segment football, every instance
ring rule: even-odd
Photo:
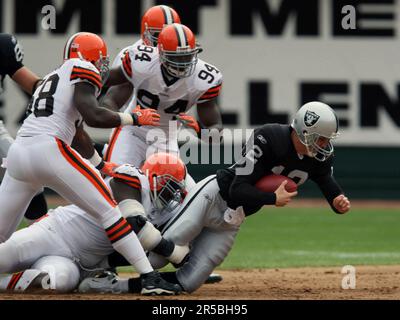
[[[297,185],[292,179],[285,176],[281,175],[272,174],[272,175],[265,176],[258,181],[255,186],[260,190],[266,192],[275,192],[275,191],[285,179],[288,181],[285,187],[286,191],[291,192],[293,192],[297,190]]]

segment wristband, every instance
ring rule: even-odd
[[[134,119],[132,115],[130,114],[124,113],[120,113],[119,111],[118,115],[120,116],[121,122],[121,126],[132,125],[134,124]]]
[[[104,165],[104,161],[103,160],[97,152],[95,149],[93,156],[92,157],[88,159],[92,165],[96,167],[96,169],[100,170]]]

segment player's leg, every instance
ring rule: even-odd
[[[7,171],[0,186],[0,201],[1,205],[0,214],[0,243],[6,241],[16,229],[20,223],[27,208],[31,200],[40,188],[40,187],[32,184],[17,180],[10,176]]]
[[[140,168],[146,158],[146,154],[147,144],[141,139],[133,134],[132,129],[127,127],[114,129],[110,139],[108,145],[107,149],[104,155],[104,160],[112,162],[119,164],[128,164],[133,165]]]
[[[136,235],[132,230],[126,219],[122,217],[121,212],[114,200],[109,189],[100,175],[89,162],[85,160],[74,150],[60,140],[54,140],[52,147],[46,148],[42,161],[47,163],[48,168],[47,175],[43,172],[42,177],[48,186],[95,218],[104,228],[109,239],[114,249],[123,255],[145,279],[146,287],[143,292],[145,294],[168,294],[178,292],[179,288],[162,281],[156,284],[152,267]]]
[[[35,281],[44,276],[44,272],[31,267],[37,260],[46,255],[57,255],[72,258],[72,253],[55,229],[51,227],[51,216],[29,227],[17,231],[5,242],[0,244],[0,274],[3,274],[0,278],[0,290],[12,290],[23,291]],[[3,273],[13,273],[14,272],[18,273],[6,275]],[[47,219],[50,221],[45,221]]]
[[[234,227],[233,226],[231,230],[213,230],[209,228],[204,228],[200,235],[193,241],[188,261],[180,268],[176,272],[176,277],[182,287],[185,291],[190,293],[198,289],[205,282],[216,267],[221,264],[228,254],[232,247],[239,228]]]
[[[178,212],[163,228],[161,232],[164,238],[172,241],[174,244],[182,246],[187,245],[197,237],[205,226],[211,223],[208,218],[215,207],[219,202],[215,201],[218,196],[218,187],[215,176],[210,176],[199,182],[187,195]],[[161,256],[150,252],[149,259],[155,269],[159,269],[168,264],[168,260]]]
[[[42,192],[38,193],[32,200],[27,209],[24,215],[28,221],[33,221],[37,219],[46,214],[47,210],[47,205],[46,201]],[[8,152],[14,140],[9,133],[5,127],[3,122],[0,119],[0,182],[3,178],[5,173],[5,168],[2,168],[1,166],[3,159],[7,158]]]
[[[39,270],[41,273],[45,273],[46,275],[41,282],[41,287],[44,289],[53,290],[58,293],[63,293],[70,292],[77,288],[80,278],[80,270],[78,266],[75,262],[68,258],[60,256],[44,256],[38,260],[32,265],[31,269]]]

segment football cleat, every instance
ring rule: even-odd
[[[182,292],[182,288],[177,284],[170,283],[164,280],[161,276],[158,271],[153,271],[148,273],[140,275],[141,284],[142,286],[141,295],[174,295],[178,294]]]
[[[108,271],[104,271],[104,272],[93,277],[88,277],[83,280],[80,284],[78,288],[78,292],[83,293],[98,293],[102,294],[107,293],[118,294],[122,293],[118,282],[119,278],[115,273]]]

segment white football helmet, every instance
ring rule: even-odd
[[[309,156],[321,161],[325,161],[333,152],[334,148],[330,140],[338,137],[338,119],[333,109],[326,104],[317,101],[313,101],[305,104],[298,110],[291,124],[291,126],[297,134],[300,140],[307,148]],[[321,137],[329,139],[328,143],[325,147],[321,147],[318,143]]]

